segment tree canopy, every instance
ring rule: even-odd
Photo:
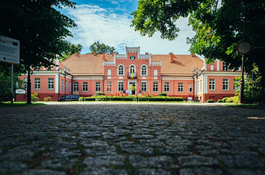
[[[193,29],[196,33],[194,37],[186,39],[191,46],[190,51],[197,54],[204,55],[209,63],[210,62],[219,59],[229,63],[231,68],[241,66],[242,55],[238,54],[236,46],[243,41],[249,41],[252,45],[252,51],[246,55],[245,68],[249,73],[256,65],[262,76],[262,78],[260,82],[262,87],[265,88],[265,70],[263,66],[265,63],[264,54],[265,56],[265,32],[264,34],[265,26],[265,0],[223,0],[221,1],[215,0],[158,0],[154,1],[150,0],[139,0],[137,11],[133,12],[132,14],[134,18],[131,25],[142,35],[147,35],[151,37],[156,32],[161,32],[161,38],[172,40],[178,36],[179,29],[177,25],[177,19],[180,17],[189,17],[189,24],[192,25]]]
[[[74,3],[69,0],[11,0],[7,1],[0,1],[0,35],[1,35],[20,40],[20,52],[21,64],[25,70],[30,70],[30,66],[32,67],[39,66],[43,66],[48,67],[56,57],[56,55],[60,55],[64,50],[65,45],[64,40],[67,37],[72,36],[68,28],[77,26],[76,25],[73,20],[66,16],[62,14],[54,8],[62,8],[63,6],[74,7],[75,3]]]
[[[79,53],[80,55],[82,48],[83,48],[81,44],[74,45],[67,41],[64,41],[65,45],[64,49],[60,57],[59,58],[60,61],[63,61],[68,58],[73,54],[75,53]]]
[[[103,52],[107,54],[112,54],[115,50],[115,48],[104,44],[103,42],[101,45],[101,42],[100,44],[98,40],[97,42],[95,42],[90,46],[90,50],[91,52],[89,53],[97,52],[95,53],[102,54]],[[117,51],[116,53],[118,53]]]

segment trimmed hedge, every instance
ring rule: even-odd
[[[209,99],[208,101],[207,99],[207,103],[214,103],[214,100],[213,99]]]
[[[183,101],[183,98],[181,97],[171,97],[161,96],[158,96],[154,97],[138,97],[138,101]],[[133,96],[119,97],[107,97],[107,101],[137,101],[137,96],[135,96],[131,95]],[[81,97],[80,96],[79,101],[106,101],[106,96],[95,96],[91,97]]]
[[[167,93],[159,93],[159,96],[167,96]]]
[[[96,96],[104,96],[106,94],[103,92],[96,92]]]

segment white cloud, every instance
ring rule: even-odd
[[[177,39],[173,41],[164,40],[160,38],[160,33],[156,33],[151,39],[147,36],[144,37],[140,36],[139,32],[135,32],[134,28],[130,27],[132,18],[129,14],[125,13],[123,14],[115,13],[115,9],[105,9],[98,6],[86,5],[77,5],[75,9],[67,8],[67,12],[75,21],[78,27],[71,29],[72,33],[74,37],[67,39],[71,42],[77,44],[79,43],[83,45],[84,48],[82,52],[83,53],[89,52],[89,46],[96,41],[115,47],[119,53],[125,53],[125,46],[133,47],[136,46],[140,46],[141,53],[148,52],[154,54],[159,54],[172,52],[175,54],[190,54],[188,50],[190,48],[186,43],[186,37],[192,37],[194,33],[191,28],[191,26],[187,26],[188,22],[188,19],[180,18],[176,23],[181,30]]]

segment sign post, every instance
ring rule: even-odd
[[[0,35],[0,62],[3,62],[11,64],[11,105],[13,105],[13,94],[14,96],[13,87],[13,64],[19,65],[20,63],[20,41],[15,39],[3,36]]]

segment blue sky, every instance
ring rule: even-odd
[[[172,51],[175,54],[190,54],[189,49],[189,45],[186,44],[186,37],[192,37],[195,33],[189,25],[188,27],[188,19],[180,18],[176,23],[180,30],[178,38],[173,41],[160,38],[160,32],[155,33],[153,37],[149,38],[148,36],[142,37],[138,31],[134,31],[134,27],[130,27],[132,19],[131,13],[137,10],[138,1],[134,0],[88,0],[90,1],[82,0],[73,0],[76,4],[76,8],[64,8],[61,12],[73,19],[77,25],[77,28],[70,29],[73,35],[73,38],[67,38],[68,41],[75,44],[80,44],[84,47],[81,52],[83,54],[89,52],[89,46],[93,43],[97,41],[113,47],[121,54],[125,52],[125,46],[132,47],[136,47],[140,46],[140,52],[143,53],[148,52],[154,54],[167,54]]]

